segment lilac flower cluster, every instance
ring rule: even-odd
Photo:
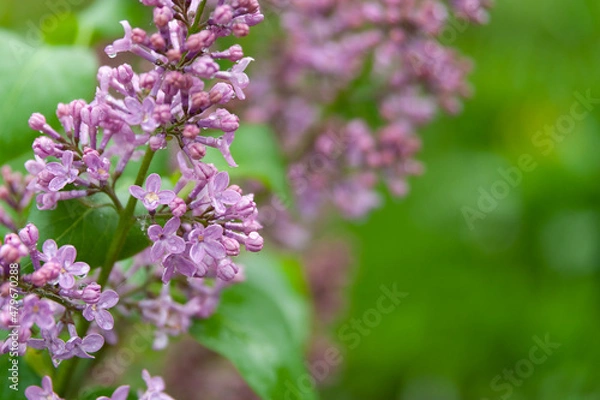
[[[112,57],[121,52],[130,52],[154,64],[154,70],[137,75],[127,63],[115,68],[101,67],[98,72],[99,85],[94,101],[87,105],[82,99],[58,106],[57,115],[66,134],[62,136],[48,124],[41,114],[33,114],[29,126],[45,134],[34,141],[33,147],[36,158],[27,162],[26,166],[32,177],[27,187],[36,195],[39,209],[53,209],[59,201],[105,192],[114,202],[118,211],[124,209],[114,191],[115,185],[130,160],[138,158],[145,146],[152,152],[165,148],[168,141],[175,142],[178,148],[177,159],[181,175],[173,190],[165,189],[159,174],[148,175],[144,186],[132,185],[129,189],[130,195],[142,202],[153,222],[147,231],[152,243],[150,260],[163,266],[162,281],[167,284],[174,276],[232,281],[240,269],[231,259],[239,254],[242,244],[249,252],[261,251],[263,244],[253,195],[244,195],[238,186],[230,185],[228,172],[216,170],[214,165],[202,162],[208,147],[217,149],[232,167],[235,163],[229,149],[239,125],[239,118],[222,107],[234,98],[243,99],[249,80],[244,71],[252,58],[244,57],[242,48],[236,44],[224,50],[212,50],[217,39],[231,35],[246,36],[249,27],[263,20],[256,0],[221,1],[204,21],[196,13],[199,2],[180,2],[143,0],[143,4],[154,7],[154,22],[159,32],[150,34],[122,20],[126,35],[105,48],[106,53]],[[218,137],[201,134],[206,129],[223,132]],[[226,61],[233,63],[231,68],[223,71],[220,64]]]
[[[6,168],[1,171],[6,185],[0,187],[0,198],[9,208],[0,208],[0,223],[10,231],[0,249],[0,330],[20,325],[17,339],[0,342],[1,352],[8,352],[15,342],[21,355],[30,347],[48,350],[55,365],[71,357],[89,358],[106,343],[117,340],[113,330],[115,322],[110,310],[118,304],[121,312],[136,310],[157,328],[156,348],[164,348],[168,336],[186,332],[192,318],[205,318],[213,313],[224,288],[243,279],[240,266],[233,261],[243,247],[249,252],[259,252],[263,246],[255,198],[230,183],[229,174],[202,160],[210,147],[220,152],[230,166],[237,166],[229,149],[239,125],[239,118],[223,107],[233,99],[243,100],[249,80],[244,71],[251,61],[237,44],[219,47],[220,39],[230,36],[243,37],[264,18],[256,0],[223,0],[207,6],[206,0],[141,0],[142,4],[153,7],[153,21],[157,31],[151,34],[122,20],[125,35],[104,49],[111,59],[119,53],[129,52],[152,64],[152,70],[137,74],[129,64],[100,67],[97,74],[98,84],[93,102],[78,100],[58,105],[56,114],[62,126],[62,133],[51,126],[43,115],[36,113],[29,120],[30,127],[43,134],[32,143],[35,158],[25,163],[29,175],[25,177]],[[115,249],[123,245],[123,240],[106,250],[109,254],[99,274],[91,278],[89,265],[76,260],[78,251],[71,245],[58,246],[54,240],[46,240],[38,251],[39,232],[33,223],[18,231],[24,212],[34,198],[40,210],[54,210],[60,201],[88,198],[83,204],[89,205],[104,194],[111,201],[120,219],[114,238],[125,238],[137,219],[145,227],[152,246],[137,256],[153,271],[145,284],[132,287],[122,278],[134,273],[137,267],[120,269]],[[167,148],[169,143],[176,154],[179,168],[175,187],[148,171],[154,153]],[[141,165],[134,185],[128,185],[128,193],[120,193],[118,183],[131,161],[140,160]],[[28,388],[28,398],[53,398],[51,382],[45,377],[42,387]],[[141,398],[171,398],[162,394],[163,384],[146,375],[149,389]],[[19,264],[19,282],[9,281],[9,269]],[[179,304],[171,298],[174,291],[188,299],[188,304]],[[160,291],[150,289],[157,280],[165,285]],[[114,399],[126,397],[124,388],[112,395]]]
[[[0,264],[2,268],[2,276],[15,275],[19,278],[6,281],[0,285],[0,329],[11,330],[18,326],[18,334],[10,336],[6,341],[0,343],[0,353],[12,352],[23,355],[28,347],[48,350],[56,367],[63,360],[74,357],[93,358],[89,353],[96,353],[104,344],[104,333],[113,329],[115,320],[108,310],[115,306],[120,299],[114,290],[105,290],[91,279],[85,279],[90,270],[89,265],[83,262],[76,261],[77,253],[75,247],[68,245],[58,247],[54,240],[46,240],[42,246],[42,251],[38,250],[39,231],[34,225],[30,224],[17,233],[7,234],[3,244],[0,248]],[[80,315],[87,320],[94,323],[93,328],[100,333],[90,333],[81,338],[75,327],[74,315]],[[32,273],[24,273],[20,266],[25,256],[29,258],[33,269]],[[16,267],[16,274],[10,271]]]
[[[323,205],[331,203],[349,217],[360,217],[379,204],[376,186],[382,179],[394,195],[403,196],[407,190],[407,177],[421,173],[423,167],[413,158],[420,148],[420,141],[415,133],[418,128],[430,122],[439,108],[454,114],[460,110],[460,100],[470,93],[465,79],[471,65],[442,43],[449,33],[456,35],[456,29],[446,23],[452,13],[462,22],[485,23],[490,0],[453,0],[446,4],[441,0],[374,0],[370,1],[346,0],[303,0],[287,2],[281,13],[283,37],[279,51],[282,59],[261,75],[257,72],[251,95],[261,99],[260,106],[252,104],[247,116],[256,121],[269,123],[275,127],[291,160],[290,177],[299,205],[305,216],[316,215]],[[378,110],[377,119],[371,117]]]
[[[138,391],[138,400],[173,400],[173,398],[164,392],[165,386],[163,379],[158,376],[152,377],[147,370],[143,370],[142,375],[147,387],[146,391]],[[25,394],[27,400],[63,400],[60,396],[54,392],[52,381],[48,375],[42,378],[42,386],[31,386],[26,389]],[[129,385],[124,385],[117,388],[113,393],[110,398],[105,396],[98,397],[97,400],[125,400],[129,397],[130,389]]]

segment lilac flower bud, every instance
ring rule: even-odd
[[[213,58],[220,58],[227,59],[233,62],[236,62],[240,60],[244,57],[243,48],[239,45],[233,45],[226,51],[210,53]]]
[[[40,158],[44,159],[51,156],[58,156],[55,142],[51,139],[44,136],[42,136],[35,139],[32,146],[35,155],[39,156]]]
[[[219,82],[210,90],[209,94],[210,102],[214,104],[224,104],[229,102],[234,96],[234,91],[231,85],[227,84],[223,82]]]
[[[243,194],[243,191],[239,185],[234,185],[236,184],[229,186],[228,190],[229,189],[235,191],[241,195]]]
[[[215,23],[222,25],[226,25],[227,24],[232,20],[233,16],[233,11],[230,5],[221,5],[216,8],[213,14],[213,16]]]
[[[246,239],[245,245],[247,250],[253,252],[258,252],[262,250],[264,244],[264,240],[261,235],[256,232],[251,232],[248,236],[247,241]]]
[[[19,236],[24,245],[28,246],[35,246],[39,239],[39,231],[36,226],[32,224],[28,224],[23,229],[19,231]]]
[[[158,7],[154,9],[154,21],[155,25],[159,28],[163,28],[167,26],[169,22],[173,19],[173,14],[171,10],[169,8],[165,7]]]
[[[206,147],[200,143],[195,142],[193,143],[192,143],[187,146],[190,154],[191,158],[195,160],[199,160],[203,158],[206,154]]]
[[[238,256],[240,253],[240,245],[238,241],[232,238],[225,236],[224,236],[222,240],[222,244],[223,244],[226,250],[227,254],[227,256]]]
[[[239,45],[234,45],[230,47],[229,52],[230,53],[229,60],[233,62],[236,62],[240,60],[244,57],[244,53],[242,47]]]
[[[157,50],[157,51],[161,51],[165,49],[166,47],[166,43],[163,37],[159,33],[155,33],[150,36],[150,42],[153,48]]]
[[[198,33],[190,35],[186,43],[186,47],[189,51],[194,52],[199,52],[203,49],[210,47],[214,42],[216,38],[215,34],[211,31],[208,30],[204,30]]]
[[[4,243],[17,248],[22,245],[21,240],[17,234],[15,233],[8,233],[4,238]]]
[[[6,263],[8,263],[8,264],[17,262],[20,258],[20,255],[18,249],[12,246],[8,245],[2,245],[0,248],[0,260],[2,260]]]
[[[192,140],[196,138],[200,132],[200,130],[197,126],[189,124],[187,125],[186,125],[182,133],[183,137],[187,138],[188,139],[192,139]]]
[[[46,120],[44,116],[42,114],[38,113],[33,113],[35,114],[32,114],[29,120],[29,126],[34,130],[38,131],[42,131],[43,130],[45,125],[46,125]]]
[[[235,276],[239,270],[239,269],[229,258],[225,258],[218,263],[217,270],[217,277],[224,281],[231,281]]]
[[[209,56],[204,56],[199,58],[194,62],[190,68],[192,72],[201,78],[206,79],[211,79],[220,69],[218,64]]]
[[[120,83],[124,85],[126,85],[130,84],[132,79],[133,79],[134,74],[133,70],[131,66],[127,64],[123,64],[119,66],[113,71],[113,72],[115,79]]]
[[[85,287],[82,291],[81,298],[86,304],[96,304],[100,297],[102,291],[100,285],[94,282]]]
[[[42,114],[38,113],[33,113],[29,120],[29,124],[32,129],[39,131],[47,135],[56,140],[62,140],[61,135],[48,125],[45,118]]]
[[[172,117],[171,110],[170,106],[166,104],[160,104],[156,105],[153,111],[153,117],[156,122],[162,125],[164,125],[171,121]]]
[[[167,51],[166,56],[167,54],[167,59],[171,62],[175,62],[181,59],[182,55],[180,51],[175,49],[171,49]]]
[[[132,31],[132,42],[136,44],[142,44],[146,42],[147,38],[147,34],[143,29],[139,28],[134,28]]]
[[[213,164],[199,163],[197,166],[197,171],[199,175],[200,178],[204,180],[208,180],[217,173],[217,171]]]
[[[4,200],[5,201],[9,199],[10,197],[10,193],[7,187],[5,186],[0,186],[0,200]],[[4,211],[4,210],[0,208],[0,210]]]
[[[169,204],[169,208],[170,208],[173,215],[173,216],[178,217],[182,217],[187,211],[187,206],[184,200],[178,197],[177,197]]]
[[[160,135],[152,136],[149,141],[149,145],[152,151],[157,151],[161,149],[163,149],[167,147],[167,143],[166,138],[164,134],[158,134]]]
[[[208,108],[211,104],[208,92],[202,91],[194,93],[191,97],[191,107],[190,112],[194,113],[201,110]]]
[[[155,71],[150,71],[152,72],[145,73],[140,75],[140,85],[141,87],[149,90],[153,88],[156,83],[158,79],[158,77]]]
[[[31,276],[31,281],[34,285],[39,287],[43,286],[49,282],[55,281],[59,277],[61,268],[60,264],[53,262],[47,262],[39,269],[34,272]]]
[[[243,196],[238,202],[233,205],[232,210],[234,212],[242,217],[251,215],[254,211],[256,209],[256,205],[254,201],[247,196]]]
[[[233,34],[237,37],[244,37],[248,35],[249,33],[249,27],[247,24],[243,23],[237,23],[233,25],[232,30]]]

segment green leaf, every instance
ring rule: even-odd
[[[25,398],[24,392],[27,387],[32,385],[41,386],[41,378],[37,376],[33,370],[28,366],[23,357],[11,358],[8,354],[0,355],[0,369],[3,380],[0,385],[0,399],[5,400],[21,400]],[[13,367],[13,360],[17,361],[16,367]],[[11,368],[19,370],[17,373],[10,370]],[[17,378],[12,378],[15,374]]]
[[[86,262],[93,268],[97,267],[102,265],[118,224],[118,215],[114,208],[108,205],[104,206],[95,205],[91,208],[80,200],[61,201],[55,210],[47,210],[41,211],[33,206],[28,220],[36,225],[40,232],[40,243],[47,239],[53,239],[60,245],[70,244],[76,247],[78,253],[77,260]],[[149,240],[140,225],[136,223],[129,234],[118,260],[122,260],[137,254],[149,245]]]
[[[28,119],[32,113],[39,112],[45,115],[50,123],[59,128],[57,119],[54,115],[57,103],[68,102],[81,97],[93,97],[97,67],[94,54],[90,50],[81,48],[40,46],[36,47],[19,36],[0,30],[0,53],[4,56],[0,58],[0,118],[0,165],[31,151],[31,143],[39,134],[28,127]]]
[[[236,133],[235,138],[231,146],[231,153],[239,167],[233,168],[229,166],[218,151],[208,151],[204,161],[212,163],[220,170],[227,171],[231,177],[233,184],[238,179],[257,179],[282,199],[287,200],[291,199],[286,173],[286,167],[278,145],[278,141],[271,128],[265,125],[242,125]]]
[[[192,336],[205,346],[221,354],[232,361],[243,377],[256,393],[264,399],[280,400],[300,395],[302,400],[317,399],[316,393],[305,384],[297,384],[310,378],[304,366],[304,347],[310,325],[310,314],[307,306],[305,290],[299,290],[297,286],[304,285],[300,266],[293,261],[280,259],[272,254],[261,252],[260,254],[244,257],[243,263],[246,267],[247,280],[243,283],[226,290],[216,315],[205,321],[196,322],[191,329]]]

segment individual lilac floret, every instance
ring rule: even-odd
[[[52,379],[48,376],[44,376],[42,379],[42,387],[32,385],[28,387],[25,391],[25,395],[28,400],[62,400],[53,390]]]
[[[36,295],[32,294],[25,297],[22,313],[23,317],[21,322],[24,327],[30,327],[35,323],[42,329],[51,329],[55,323],[53,315],[53,311],[48,301],[42,299],[41,301]]]
[[[142,376],[148,388],[139,398],[139,400],[174,400],[172,397],[164,393],[165,388],[165,384],[163,379],[158,376],[152,377],[147,370],[143,369]]]
[[[165,224],[164,228],[159,225],[153,225],[148,228],[148,236],[154,243],[151,249],[151,256],[155,261],[160,259],[163,255],[178,254],[183,252],[186,246],[184,239],[176,235],[180,225],[180,218],[172,218]]]
[[[49,182],[48,187],[51,191],[57,192],[63,188],[68,184],[74,182],[77,178],[79,171],[73,167],[73,152],[69,151],[65,151],[62,156],[61,163],[55,162],[48,163],[46,166],[46,170],[53,174],[54,178]]]
[[[144,132],[151,133],[159,126],[159,121],[156,120],[153,114],[156,106],[155,100],[151,97],[146,97],[141,104],[139,100],[128,96],[124,101],[129,113],[125,119],[130,125],[138,125],[142,128]]]
[[[154,172],[153,174],[149,175],[145,184],[146,190],[139,186],[135,185],[130,186],[129,190],[132,196],[142,201],[147,210],[151,212],[155,211],[159,205],[167,205],[176,198],[176,194],[170,190],[160,190],[162,181],[160,176]]]
[[[110,398],[105,396],[101,396],[96,400],[125,400],[127,399],[129,394],[130,388],[128,385],[124,385],[119,387],[115,390]]]
[[[169,282],[175,272],[177,272],[185,276],[190,277],[197,276],[201,276],[206,275],[207,269],[204,265],[198,266],[190,260],[182,255],[172,255],[167,256],[163,263],[164,269],[162,279],[165,284]]]
[[[57,253],[57,260],[61,267],[59,274],[58,282],[62,289],[71,289],[75,284],[75,276],[81,277],[85,277],[90,270],[89,265],[83,262],[75,262],[77,252],[74,246],[67,245],[60,248]]]
[[[87,166],[87,171],[92,178],[96,179],[101,182],[104,182],[108,180],[110,176],[110,160],[105,157],[100,157],[97,152],[93,151],[88,153],[83,156],[83,160]]]
[[[233,66],[229,72],[221,71],[216,73],[215,77],[228,80],[233,87],[237,97],[241,100],[245,100],[245,95],[243,91],[249,84],[249,78],[244,72],[247,67],[252,60],[253,62],[253,58],[249,57],[245,57]]]
[[[81,358],[95,358],[88,353],[97,352],[104,344],[104,339],[100,334],[93,333],[84,337],[83,339],[78,336],[74,326],[69,324],[68,328],[71,338],[65,343],[65,353],[56,356],[60,359],[68,359],[75,356]]]
[[[100,296],[97,303],[93,304],[88,304],[84,310],[83,315],[86,320],[91,321],[95,320],[99,327],[104,330],[111,330],[114,326],[114,317],[106,310],[115,306],[119,300],[118,294],[112,290],[105,290]]]
[[[211,225],[207,227],[199,226],[190,232],[189,236],[189,240],[192,244],[190,251],[190,255],[193,261],[197,263],[203,263],[204,258],[207,254],[215,259],[220,260],[226,256],[226,251],[224,246],[220,242],[223,235],[223,228],[218,225]]]
[[[217,213],[222,215],[226,210],[226,205],[232,205],[236,203],[241,199],[241,195],[237,191],[230,189],[226,189],[229,185],[229,176],[227,172],[220,172],[213,177],[209,182],[208,187],[211,202]]]

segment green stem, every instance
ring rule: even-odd
[[[206,5],[206,0],[203,0],[200,4],[197,11],[193,24],[190,30],[190,33],[195,33],[199,31],[200,25],[200,21]]]
[[[126,237],[136,221],[133,219],[137,199],[130,195],[127,205],[120,214],[119,221],[115,234],[108,250],[107,255],[97,282],[103,288],[106,284],[114,266],[124,246]],[[76,372],[81,359],[75,358],[64,362],[66,364],[62,370],[63,373],[59,373],[57,384],[58,393],[62,393],[65,398],[72,398],[77,392],[80,386],[81,380],[70,382]],[[137,176],[134,184],[141,187],[145,179],[155,152],[148,148]],[[77,331],[84,337],[90,326],[90,322],[82,318],[79,322]]]

